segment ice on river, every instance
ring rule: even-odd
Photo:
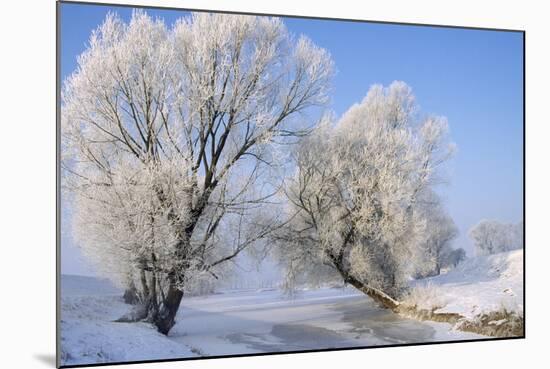
[[[367,297],[351,289],[331,288],[300,291],[297,296],[290,298],[278,290],[263,290],[231,291],[209,296],[185,298],[177,317],[177,323],[167,337],[160,334],[150,325],[143,323],[116,323],[112,321],[124,314],[129,308],[121,299],[121,292],[96,279],[71,276],[62,276],[61,347],[63,365],[192,357],[292,351],[457,340],[466,340],[481,337],[474,334],[452,330],[451,326],[445,323],[421,322],[401,317],[387,310],[379,308]]]
[[[169,335],[171,339],[199,349],[202,355],[225,355],[229,354],[291,351],[426,342],[474,339],[482,336],[453,330],[450,325],[443,323],[422,322],[401,317],[388,310],[377,307],[371,299],[351,289],[327,289],[303,291],[293,299],[287,297],[278,290],[234,292],[198,298],[190,298],[185,301],[178,315],[178,322]]]

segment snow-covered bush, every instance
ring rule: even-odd
[[[427,310],[431,311],[443,307],[447,304],[447,301],[442,293],[441,289],[438,285],[428,282],[428,283],[416,285],[409,290],[403,299],[403,303],[407,306],[422,310]]]

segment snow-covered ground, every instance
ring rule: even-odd
[[[155,359],[286,351],[383,345],[404,343],[464,340],[481,337],[475,334],[452,330],[448,323],[422,322],[401,317],[387,310],[376,307],[369,298],[350,289],[325,289],[301,291],[295,298],[288,298],[277,290],[226,291],[225,293],[203,297],[192,297],[184,299],[177,318],[177,323],[168,336],[161,335],[150,325],[143,323],[116,323],[112,321],[126,313],[130,307],[122,302],[121,293],[104,281],[84,277],[62,276],[62,292],[61,335],[62,365]]]
[[[73,276],[62,276],[61,299],[61,364],[66,365],[145,360],[187,357],[195,356],[187,346],[169,340],[163,335],[157,332],[151,325],[143,323],[118,323],[113,321],[127,312],[130,307],[122,301],[122,292],[113,287],[108,281],[89,277]]]
[[[504,309],[523,314],[523,250],[515,250],[513,251],[486,256],[482,256],[468,259],[446,274],[417,281],[414,283],[417,290],[413,292],[413,301],[418,303],[418,307],[429,309],[439,306],[436,312],[457,313],[468,319],[472,319],[481,314],[497,311]]]

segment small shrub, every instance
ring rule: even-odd
[[[410,289],[408,293],[403,300],[403,304],[418,309],[423,309],[431,311],[444,307],[447,303],[443,295],[440,287],[430,282],[417,285]]]

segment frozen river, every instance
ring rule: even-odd
[[[396,344],[470,339],[482,337],[474,334],[450,330],[450,325],[442,323],[422,322],[403,318],[385,309],[378,308],[369,298],[350,289],[321,289],[300,292],[294,299],[286,297],[278,290],[234,292],[185,300],[178,316],[178,322],[170,334],[170,339],[187,345],[201,355],[223,355],[249,353],[296,351],[304,350]]]
[[[113,321],[129,311],[130,307],[121,300],[122,292],[103,280],[87,277],[63,276],[61,298],[61,360],[63,365],[123,362],[144,360],[294,351],[349,347],[359,347],[394,344],[473,339],[481,336],[452,330],[449,324],[417,321],[403,318],[387,310],[376,307],[369,298],[350,289],[325,289],[302,291],[292,299],[276,290],[231,291],[216,295],[184,298],[177,319],[177,323],[167,337],[157,332],[152,325],[145,323],[118,323]]]

